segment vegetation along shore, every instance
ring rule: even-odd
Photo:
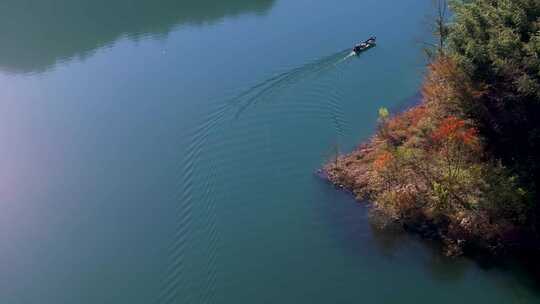
[[[440,1],[435,26],[438,42],[430,54],[430,60],[423,85],[421,103],[402,113],[391,115],[386,108],[379,109],[379,127],[375,135],[348,155],[340,156],[325,165],[324,170],[332,182],[353,192],[359,200],[371,200],[374,213],[384,216],[387,222],[398,223],[427,237],[441,240],[446,255],[459,255],[473,250],[497,254],[519,251],[535,252],[539,248],[540,208],[538,198],[540,147],[540,0],[477,0],[451,2],[452,16],[450,21],[446,20],[446,1]]]

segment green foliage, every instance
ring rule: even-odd
[[[502,244],[507,232],[533,224],[535,218],[540,218],[540,206],[534,204],[536,199],[535,186],[540,178],[540,76],[540,0],[476,0],[472,1],[453,1],[454,14],[453,23],[448,27],[439,27],[446,41],[439,46],[448,48],[431,62],[422,90],[422,104],[392,118],[385,107],[379,109],[379,133],[366,145],[343,159],[344,166],[329,167],[331,179],[340,183],[344,181],[358,196],[370,198],[379,210],[393,218],[406,222],[417,219],[442,225],[439,232],[450,244],[461,244],[460,240],[480,240],[485,244]]]
[[[378,111],[378,115],[380,120],[383,121],[387,120],[389,116],[389,110],[387,108],[383,107],[380,107]]]
[[[502,159],[504,165],[517,176],[513,184],[528,188],[531,196],[535,196],[534,191],[540,187],[540,136],[533,136],[540,133],[540,58],[540,0],[476,0],[474,1],[453,1],[455,16],[448,39],[448,43],[451,54],[468,74],[473,82],[487,88],[485,93],[474,100],[470,107],[464,108],[466,115],[475,121],[495,158]],[[540,217],[540,204],[536,211]],[[506,198],[512,202],[516,199]],[[501,186],[509,185],[503,182]]]
[[[538,55],[538,45],[539,26],[537,21],[540,11],[540,4],[536,0],[477,0],[475,1],[453,1],[453,8],[455,12],[455,19],[450,31],[449,40],[450,49],[469,70],[476,79],[483,81],[493,81],[497,78],[506,79],[510,78],[515,80],[524,74],[531,76],[531,81],[538,83],[539,60]]]
[[[518,224],[522,224],[526,222],[531,208],[529,193],[519,186],[517,176],[511,174],[508,169],[498,163],[486,166],[484,176],[484,183],[481,188],[484,194],[480,203],[480,207],[490,212],[495,217],[500,217],[508,219],[513,222]]]
[[[520,87],[526,88],[525,92],[531,93],[530,88],[538,88],[540,77],[540,60],[539,56],[540,46],[540,24],[537,20],[540,15],[540,2],[533,0],[478,0],[474,1],[454,1],[455,19],[449,37],[449,45],[452,52],[468,70],[475,80],[481,81],[491,84],[499,84],[503,81],[510,85],[498,87],[510,91],[520,91]],[[536,97],[540,96],[540,91],[535,91]]]
[[[447,207],[450,199],[450,191],[447,187],[446,184],[439,183],[437,182],[433,182],[432,187],[432,197],[434,204],[435,208],[439,211]]]

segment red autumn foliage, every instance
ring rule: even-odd
[[[432,136],[434,140],[439,141],[454,138],[458,133],[458,131],[462,129],[465,124],[464,121],[453,116],[450,116],[445,119],[442,122],[436,130],[434,131]]]
[[[436,130],[433,132],[432,137],[436,142],[439,142],[451,140],[456,140],[470,146],[474,145],[478,139],[478,131],[474,128],[470,128],[466,127],[466,122],[463,120],[453,116],[448,116],[450,117],[445,118]]]
[[[464,143],[468,145],[472,145],[477,142],[478,138],[478,130],[475,128],[468,128],[462,135],[462,139]]]
[[[426,224],[438,226],[436,233],[443,238],[447,252],[451,254],[459,254],[461,247],[467,244],[486,246],[490,250],[500,248],[505,240],[502,235],[516,224],[526,221],[527,204],[525,191],[518,187],[514,177],[500,164],[492,163],[490,159],[486,159],[482,139],[474,125],[474,121],[464,119],[467,115],[462,109],[482,93],[483,85],[473,83],[452,58],[442,57],[431,63],[423,86],[422,103],[402,113],[381,121],[379,132],[370,141],[359,146],[357,150],[335,162],[328,164],[325,169],[331,181],[354,192],[358,199],[370,199],[378,212],[392,219],[398,219],[410,227],[422,227]]]

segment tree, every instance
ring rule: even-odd
[[[388,109],[384,107],[380,107],[382,108],[379,108],[378,113],[379,120],[381,123],[385,123],[389,117],[389,113],[390,114]]]
[[[448,19],[449,21],[449,5],[447,0],[432,0],[432,2],[434,13],[433,15],[428,17],[429,18],[428,22],[430,31],[431,31],[436,39],[436,43],[425,43],[428,47],[424,49],[425,52],[429,58],[432,58],[446,54],[445,53],[445,46],[447,38],[449,34]]]
[[[388,109],[384,107],[380,107],[378,111],[379,127],[379,133],[383,139],[388,137],[388,121],[390,114]]]
[[[486,138],[488,148],[498,158],[502,159],[504,165],[513,169],[521,178],[521,182],[527,184],[527,188],[533,191],[540,186],[540,111],[540,21],[540,0],[476,0],[474,1],[453,1],[454,21],[451,26],[447,45],[452,56],[469,76],[470,80],[486,88],[486,93],[474,99],[474,105],[466,109],[466,115],[477,123],[481,134]]]
[[[444,45],[448,35],[448,29],[447,25],[448,17],[448,4],[447,0],[433,0],[436,11],[435,22],[434,28],[435,32],[434,33],[438,40],[438,46],[437,50],[440,56],[444,53]]]

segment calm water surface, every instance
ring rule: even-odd
[[[374,131],[378,106],[397,108],[417,93],[425,67],[417,41],[424,39],[423,20],[430,8],[429,1],[357,0],[203,0],[193,1],[95,0],[2,0],[0,6],[0,303],[442,303],[538,303],[540,298],[533,281],[521,270],[483,267],[468,259],[444,259],[432,245],[398,232],[379,232],[369,225],[366,208],[315,177],[312,173],[331,156],[336,145],[346,152]],[[378,36],[380,45],[358,57],[347,57],[350,45],[373,34]]]

